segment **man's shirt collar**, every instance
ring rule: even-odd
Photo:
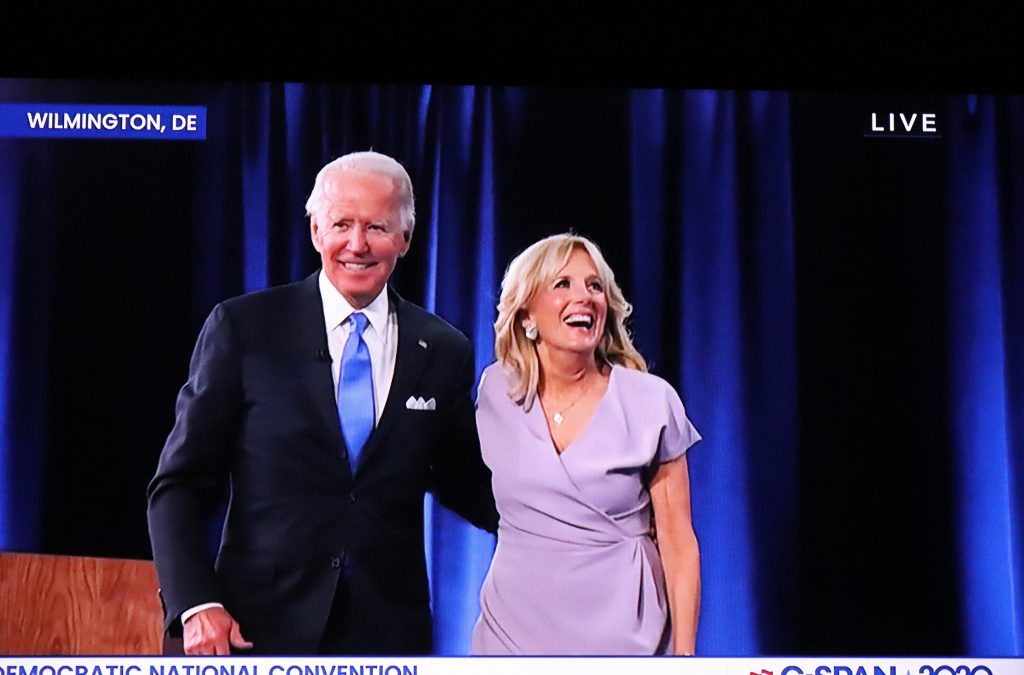
[[[368,306],[359,310],[355,310],[343,295],[338,291],[327,277],[325,272],[321,269],[318,280],[324,311],[326,328],[329,331],[346,321],[353,312],[358,311],[365,314],[371,327],[385,344],[388,334],[387,327],[389,304],[388,294],[386,285]]]

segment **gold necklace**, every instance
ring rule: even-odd
[[[582,397],[589,391],[593,384],[593,380],[592,380],[575,399],[567,406],[559,410],[554,411],[552,418],[556,425],[561,425],[564,421],[564,414],[583,398]]]

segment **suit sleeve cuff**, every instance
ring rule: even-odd
[[[207,603],[201,604],[184,611],[181,615],[181,621],[183,626],[188,619],[197,614],[207,609],[218,607],[223,608],[223,604],[214,602],[212,603]]]

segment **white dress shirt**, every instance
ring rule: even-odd
[[[375,422],[379,422],[390,391],[397,359],[398,337],[397,312],[391,309],[386,286],[369,305],[359,310],[355,310],[321,270],[318,281],[322,303],[331,362],[335,401],[337,400],[341,361],[345,343],[353,327],[348,321],[349,316],[356,311],[365,313],[369,324],[362,334],[371,358],[371,369],[375,395]],[[182,624],[197,613],[213,607],[223,607],[222,603],[205,603],[189,609],[182,613]]]
[[[342,355],[345,343],[353,328],[347,320],[351,314],[358,311],[366,315],[369,324],[362,334],[369,351],[375,394],[375,415],[378,423],[388,397],[394,373],[397,356],[398,338],[397,313],[390,309],[386,286],[372,302],[363,309],[355,310],[327,278],[322,270],[319,276],[320,295],[322,299],[336,401]]]

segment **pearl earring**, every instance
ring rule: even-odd
[[[528,322],[525,326],[525,334],[528,339],[532,341],[536,340],[538,336],[538,332],[537,325],[532,322]]]

